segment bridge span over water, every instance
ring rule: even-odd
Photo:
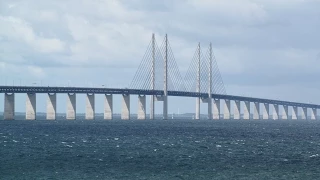
[[[163,119],[168,119],[168,97],[172,96],[183,97],[192,97],[196,98],[196,104],[195,119],[200,119],[200,103],[208,103],[208,114],[207,119],[220,119],[223,113],[223,119],[252,119],[271,119],[270,108],[273,112],[272,119],[289,119],[289,106],[291,109],[291,119],[308,119],[308,108],[310,111],[310,119],[314,120],[317,119],[317,112],[320,106],[316,104],[305,103],[259,98],[230,95],[227,94],[213,53],[211,43],[206,53],[202,53],[199,42],[195,55],[192,60],[189,68],[184,78],[180,74],[166,35],[160,48],[156,44],[154,34],[147,50],[129,88],[103,88],[81,87],[61,87],[39,86],[0,86],[0,93],[4,93],[4,120],[11,120],[15,118],[15,94],[20,93],[26,93],[26,120],[36,120],[36,94],[43,93],[47,94],[47,120],[56,120],[56,113],[57,101],[56,94],[63,93],[68,94],[67,101],[66,119],[71,120],[76,119],[76,94],[86,94],[86,107],[85,118],[89,120],[95,119],[95,94],[104,94],[104,119],[109,120],[113,119],[113,95],[122,95],[122,100],[121,119],[127,120],[130,119],[130,96],[136,95],[138,98],[138,107],[137,118],[142,120],[147,119],[146,114],[146,96],[150,96],[150,115],[149,119],[154,119],[154,109],[156,101],[163,101]],[[231,113],[231,103],[234,107]],[[221,105],[223,105],[223,112],[221,112]],[[282,114],[279,113],[282,106]],[[252,103],[253,109],[251,107]]]

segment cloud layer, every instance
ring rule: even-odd
[[[16,82],[27,84],[35,82],[54,85],[62,85],[71,84],[85,86],[89,84],[96,86],[106,85],[117,87],[123,87],[128,85],[138,66],[149,42],[152,33],[156,33],[157,41],[161,42],[167,32],[179,67],[183,70],[187,68],[195,50],[197,43],[201,42],[204,48],[212,41],[214,50],[228,93],[234,94],[295,100],[297,96],[305,95],[300,101],[312,101],[320,103],[320,95],[316,92],[320,87],[318,80],[320,63],[320,47],[319,43],[320,35],[320,21],[319,0],[246,0],[233,1],[217,0],[213,1],[209,0],[146,1],[142,0],[59,0],[53,1],[23,0],[1,0],[0,5],[0,52],[1,84]]]

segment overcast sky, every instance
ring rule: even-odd
[[[61,86],[70,85],[92,86],[125,87],[129,85],[149,43],[152,33],[155,33],[159,43],[167,32],[176,59],[182,74],[189,64],[199,41],[205,48],[211,42],[228,94],[244,95],[248,96],[306,102],[320,103],[320,85],[319,80],[320,70],[320,0],[174,0],[151,1],[147,0],[50,0],[0,0],[0,83],[30,85],[34,83],[53,86],[57,85]],[[25,95],[17,97],[17,111],[24,111],[25,101]],[[191,98],[190,106],[182,105],[175,101],[182,111],[194,111],[194,102]],[[45,95],[38,100],[38,111],[44,111]],[[58,103],[58,111],[64,112],[66,103]],[[102,111],[102,100],[97,99],[97,111]],[[0,108],[3,109],[3,98],[1,98]],[[120,112],[120,106],[114,110]],[[170,108],[171,112],[177,110]],[[207,111],[202,107],[203,112]]]

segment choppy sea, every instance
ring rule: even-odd
[[[33,121],[16,120],[12,121],[0,121],[0,179],[8,180],[29,179],[112,179],[179,180],[186,179],[190,180],[205,179],[243,179],[247,180],[254,179],[265,180],[276,179],[320,179],[320,121],[295,121],[289,120],[275,121],[271,120],[247,121],[222,120],[218,121],[173,120],[165,121],[161,120],[145,121],[132,120],[128,121],[119,120],[107,121],[96,120],[92,121],[79,120],[73,121],[59,120],[55,121],[39,120]]]

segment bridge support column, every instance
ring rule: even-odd
[[[197,97],[196,100],[196,108],[195,119],[198,120],[200,119],[200,97]]]
[[[254,112],[253,119],[255,120],[259,120],[260,118],[260,111],[259,113],[260,109],[260,106],[259,108],[260,103],[258,102],[254,102]]]
[[[273,118],[274,120],[278,120],[279,118],[279,105],[274,104],[272,105],[273,107]]]
[[[264,120],[268,120],[269,118],[269,113],[270,115],[269,110],[269,104],[268,103],[264,103],[262,104],[263,108],[263,118]]]
[[[122,97],[123,97],[122,104],[121,119],[124,120],[129,120],[130,118],[130,95],[128,94],[123,94]]]
[[[34,93],[27,93],[26,106],[26,120],[35,120],[36,118],[36,94]]]
[[[238,100],[234,101],[235,105],[234,103],[234,119],[239,120],[240,118],[240,101],[236,101]]]
[[[69,120],[75,120],[76,118],[76,94],[74,93],[72,94],[68,93],[67,102],[67,110],[66,119]]]
[[[138,98],[138,110],[137,117],[138,115],[137,119],[141,120],[145,120],[146,118],[146,96],[144,95],[139,95]]]
[[[87,94],[86,99],[86,112],[85,116],[86,120],[91,120],[95,119],[95,94]]]
[[[105,94],[104,109],[104,119],[107,120],[112,120],[113,118],[113,95],[111,94],[107,95],[109,94]]]
[[[288,106],[287,105],[283,105],[282,119],[285,120],[289,119],[288,118]]]
[[[298,108],[296,106],[292,106],[292,110],[291,117],[292,120],[297,120],[298,118]]]
[[[55,120],[56,118],[56,94],[54,93],[52,94],[48,93],[47,102],[47,108],[46,119],[49,120]]]
[[[316,120],[317,118],[317,109],[313,108],[311,110],[311,120]]]
[[[303,120],[307,120],[307,108],[302,107],[301,116],[302,121]]]
[[[154,112],[155,106],[155,97],[156,96],[152,95],[151,96],[150,102],[151,100],[150,105],[150,120],[153,120],[154,118],[155,110]]]
[[[168,96],[163,96],[163,120],[167,120],[168,118]]]
[[[225,100],[224,114],[224,119],[230,119],[230,113],[231,101],[230,100],[226,100],[225,98],[224,102]]]
[[[220,119],[220,99],[214,99],[213,110],[213,119],[218,120]]]
[[[213,116],[212,111],[212,98],[208,98],[208,119],[211,120],[212,120]]]
[[[244,107],[243,114],[244,112],[243,117],[243,119],[246,120],[250,120],[250,102],[246,101],[244,101]]]
[[[15,97],[14,93],[10,94],[9,93],[5,93],[4,104],[4,116],[3,114],[4,120],[13,120],[15,116]]]

